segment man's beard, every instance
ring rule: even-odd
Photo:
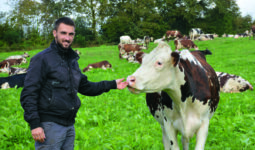
[[[62,43],[58,41],[58,36],[56,36],[56,42],[58,46],[64,50],[66,50],[70,49],[72,43],[66,48],[64,47]],[[69,41],[64,41],[69,43],[71,42]]]

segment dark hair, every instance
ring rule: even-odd
[[[54,30],[57,30],[60,24],[63,23],[67,25],[69,25],[75,27],[75,23],[74,22],[71,18],[67,17],[62,17],[58,19],[57,19],[54,25]]]

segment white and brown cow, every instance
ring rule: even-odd
[[[178,39],[183,37],[183,36],[180,31],[176,30],[169,30],[167,31],[166,32],[166,36],[165,36],[167,41],[168,41],[172,38],[178,38]]]
[[[4,68],[9,67],[13,65],[19,65],[23,63],[24,63],[28,62],[26,60],[26,58],[19,58],[17,59],[8,59],[4,60],[1,62],[0,63],[0,68]]]
[[[196,46],[193,41],[189,39],[177,39],[179,40],[174,40],[175,50],[184,49],[188,49],[195,48],[193,49],[198,50],[197,44]]]
[[[6,59],[6,60],[11,59],[17,59],[30,57],[30,55],[26,52],[25,51],[23,55],[16,55],[10,56],[7,58]]]
[[[248,90],[253,90],[253,88],[251,84],[246,80],[242,78],[239,76],[226,73],[222,72],[216,72],[216,74],[217,74],[220,86],[220,90],[221,92],[230,93],[235,93],[242,92]]]
[[[146,98],[148,106],[155,119],[160,123],[162,129],[164,146],[166,150],[172,149],[175,150],[179,150],[179,146],[177,141],[177,134],[182,133],[182,139],[183,149],[188,149],[190,140],[196,133],[196,150],[200,150],[204,149],[208,133],[209,122],[217,107],[219,100],[219,94],[220,90],[218,78],[214,70],[206,61],[204,52],[184,50],[180,52],[172,52],[168,44],[162,41],[155,49],[148,54],[144,55],[141,66],[130,76],[126,79],[129,83],[128,87],[131,92],[136,94],[141,93],[147,93]],[[164,99],[159,101],[160,97]]]
[[[136,53],[144,49],[145,49],[147,48],[141,45],[135,44],[120,44],[118,45],[119,53],[119,58],[122,59],[123,59],[123,58],[128,60],[130,62],[135,62],[133,61],[135,58]]]
[[[86,67],[83,69],[83,72],[89,71],[93,68],[100,68],[104,70],[108,69],[109,67],[111,70],[112,66],[107,60],[105,60],[103,61],[98,62],[91,64],[90,64]]]

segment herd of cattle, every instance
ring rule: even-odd
[[[191,30],[189,36],[184,36],[177,30],[167,31],[162,38],[154,40],[152,37],[146,36],[142,39],[133,40],[128,36],[121,36],[118,47],[120,59],[126,59],[130,62],[139,63],[140,67],[131,75],[127,79],[129,92],[137,94],[140,93],[146,93],[146,101],[150,111],[153,116],[161,125],[163,137],[163,142],[165,149],[179,149],[177,137],[177,133],[182,133],[182,144],[184,149],[188,149],[190,139],[196,134],[196,149],[204,149],[209,127],[209,121],[216,110],[220,97],[220,91],[231,93],[242,92],[248,90],[253,90],[252,85],[247,81],[239,76],[221,72],[217,72],[206,62],[206,55],[211,55],[210,50],[198,50],[198,46],[194,44],[193,40],[212,40],[218,36],[215,34],[204,34],[201,29],[197,28]],[[0,85],[2,89],[10,88],[17,87],[15,88],[23,87],[27,69],[23,68],[11,67],[14,65],[19,65],[27,62],[26,58],[30,56],[26,52],[22,55],[11,56],[0,62],[0,72],[7,72],[9,76],[0,78]],[[93,63],[84,68],[83,72],[89,71],[95,68],[99,68],[103,69],[112,68],[112,64],[105,59],[104,61]],[[148,48],[150,42],[158,43],[158,46],[149,53],[142,52]],[[171,51],[168,41],[174,39],[175,51]],[[249,33],[237,35],[242,37],[250,35]],[[227,37],[232,37],[237,38],[237,36],[224,35]],[[255,26],[253,26],[251,31],[255,32]],[[190,51],[191,47],[196,50]],[[79,54],[81,52],[75,51]]]

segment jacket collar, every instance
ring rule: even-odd
[[[77,53],[72,50],[74,49],[70,48],[66,50],[63,49],[56,43],[55,38],[50,45],[51,48],[57,51],[60,56],[65,57],[69,59],[73,59],[75,58],[79,59],[79,57]]]

